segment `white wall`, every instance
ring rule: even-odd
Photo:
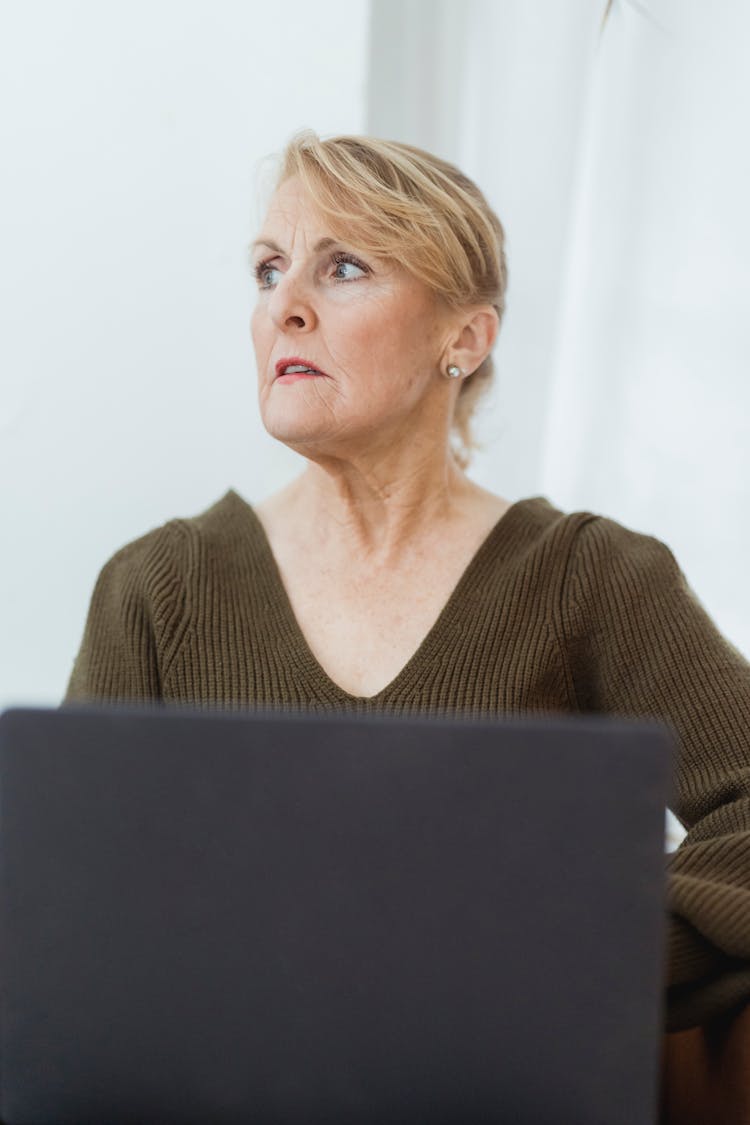
[[[263,156],[281,149],[292,132],[306,126],[323,133],[363,131],[369,7],[365,0],[287,1],[280,5],[233,0],[64,0],[28,0],[4,6],[0,47],[0,142],[2,153],[0,224],[0,527],[0,705],[60,702],[80,639],[90,596],[100,566],[119,546],[171,517],[199,512],[233,486],[252,501],[297,470],[294,456],[267,437],[258,420],[249,321],[254,289],[247,266],[247,248],[256,225],[255,176]]]

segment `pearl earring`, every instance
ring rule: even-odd
[[[452,364],[447,367],[446,373],[447,377],[452,378],[458,378],[464,374],[456,364]]]

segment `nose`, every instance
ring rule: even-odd
[[[299,330],[314,328],[317,318],[308,283],[296,270],[289,269],[277,283],[269,300],[269,312],[276,326],[282,329],[293,327]]]

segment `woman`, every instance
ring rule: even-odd
[[[152,700],[233,707],[257,705],[403,713],[515,714],[596,712],[655,717],[673,724],[681,744],[677,813],[690,831],[671,862],[668,1031],[677,1032],[731,1020],[732,1051],[744,1042],[742,1010],[750,998],[750,667],[708,619],[664,544],[591,513],[564,514],[542,497],[511,503],[467,478],[471,410],[492,375],[491,351],[502,319],[507,278],[502,226],[475,185],[450,164],[408,145],[350,136],[321,141],[308,131],[290,142],[253,257],[259,292],[252,320],[262,418],[269,433],[305,457],[306,468],[292,484],[253,509],[232,490],[198,517],[171,521],[119,550],[100,573],[66,700]],[[689,1050],[708,1060],[703,1032],[669,1037],[667,1091]]]

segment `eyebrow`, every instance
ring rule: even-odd
[[[285,251],[272,240],[265,238],[258,238],[251,245],[251,250],[255,250],[258,246],[263,245],[281,254],[285,255]],[[338,240],[328,237],[324,237],[317,242],[313,249],[313,253],[318,253],[336,244]]]

